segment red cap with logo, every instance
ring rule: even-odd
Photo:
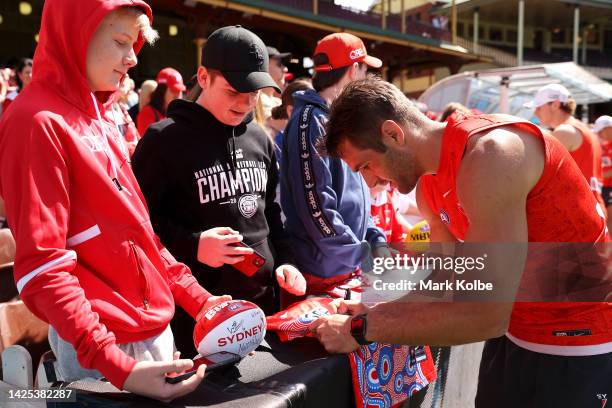
[[[334,33],[325,37],[318,42],[313,55],[323,54],[327,56],[327,61],[321,64],[315,65],[315,72],[325,72],[351,65],[355,62],[362,62],[373,68],[380,68],[383,62],[379,59],[368,55],[364,43],[360,38],[348,33]]]
[[[176,92],[183,92],[186,90],[186,86],[184,85],[182,77],[180,73],[176,70],[172,68],[168,67],[161,70],[158,74],[156,80],[157,84],[166,84],[168,88],[169,88]]]

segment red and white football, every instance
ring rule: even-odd
[[[196,324],[194,330],[194,344],[200,355],[205,356],[222,351],[234,353],[243,357],[255,349],[263,341],[266,331],[266,321],[264,312],[252,302],[241,300],[232,300],[220,303],[208,309]]]

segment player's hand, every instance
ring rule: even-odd
[[[359,301],[339,299],[336,299],[330,303],[330,306],[335,309],[335,313],[340,314],[354,316],[366,313],[369,311],[369,307]]]
[[[246,255],[250,255],[254,253],[253,249],[234,245],[242,241],[243,237],[236,231],[229,227],[217,227],[205,231],[201,233],[198,246],[198,251],[197,255],[198,261],[211,267],[219,267],[225,264],[234,264],[243,260]]]
[[[215,305],[223,302],[232,300],[232,297],[229,295],[223,295],[221,296],[211,296],[207,299],[198,313],[196,317],[196,321],[199,321],[205,311]]]
[[[280,265],[276,270],[276,276],[279,286],[291,294],[298,296],[304,295],[306,291],[306,282],[304,277],[298,269],[292,265],[288,264]]]
[[[310,331],[314,333],[326,350],[331,353],[348,353],[357,349],[359,345],[350,333],[350,324],[352,317],[345,315],[335,314],[320,318],[311,324]]]
[[[168,402],[179,397],[190,393],[196,389],[204,377],[206,366],[204,365],[198,367],[196,374],[185,380],[174,384],[166,383],[166,374],[175,373],[180,373],[193,367],[193,361],[188,359],[178,359],[169,362],[143,361],[136,364],[124,384],[124,389],[133,393],[166,402]]]

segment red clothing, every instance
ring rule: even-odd
[[[150,125],[167,118],[167,117],[150,105],[147,105],[140,111],[137,117],[137,128],[139,135],[143,136]]]
[[[602,152],[602,175],[611,170],[612,170],[612,141],[604,141],[601,146]],[[603,178],[603,187],[612,187],[612,176],[607,178]]]
[[[12,91],[6,95],[6,97],[2,105],[2,109],[1,112],[4,113],[10,105],[16,98],[18,96],[19,92],[15,90],[16,91]]]
[[[66,0],[47,0],[44,6],[39,42],[34,59],[35,70],[32,82],[0,121],[0,194],[5,200],[8,219],[17,244],[14,275],[21,298],[36,316],[52,325],[61,337],[75,347],[79,363],[85,368],[97,369],[116,386],[121,388],[136,362],[115,345],[143,340],[161,333],[170,323],[176,302],[194,317],[210,294],[199,285],[186,266],[177,262],[161,244],[153,231],[145,202],[127,159],[116,142],[120,136],[115,125],[107,119],[103,103],[111,96],[108,92],[92,94],[87,84],[85,64],[88,41],[106,14],[121,6],[139,6],[151,17],[150,7],[142,0],[80,0],[77,8]],[[143,44],[141,39],[134,48],[137,53]]]
[[[399,216],[397,207],[394,206],[392,193],[386,190],[377,194],[372,201],[371,208],[371,213],[374,224],[384,232],[387,240],[387,242],[403,242],[403,229],[397,218]]]
[[[469,228],[469,220],[460,205],[456,192],[456,176],[469,137],[479,132],[510,125],[532,134],[543,142],[545,150],[545,166],[540,179],[527,196],[526,210],[529,242],[604,242],[607,236],[605,219],[603,211],[591,192],[581,172],[559,141],[542,133],[536,126],[528,122],[502,122],[492,115],[452,118],[444,132],[439,168],[435,176],[429,175],[421,178],[419,185],[430,208],[437,213],[450,231],[457,239],[463,240]],[[612,333],[609,326],[612,321],[612,303],[560,303],[543,303],[517,302],[514,306],[508,331],[510,335],[523,341],[538,345],[569,346],[563,348],[562,354],[575,355],[594,349],[579,347],[605,344],[612,352]],[[553,332],[571,329],[591,328],[591,336],[554,336]],[[549,347],[547,353],[555,354],[559,348]]]
[[[602,159],[602,152],[597,135],[592,132],[586,124],[572,117],[568,123],[578,130],[582,135],[582,142],[580,147],[576,150],[569,153],[575,161],[589,184],[596,197],[601,204],[605,212],[605,205],[601,196],[601,188],[603,184]]]

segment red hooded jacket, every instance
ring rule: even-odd
[[[143,340],[163,332],[172,317],[176,302],[194,317],[210,294],[199,285],[186,266],[175,261],[153,232],[145,202],[127,159],[122,153],[117,142],[120,136],[115,125],[106,119],[103,105],[110,95],[106,93],[91,94],[86,77],[86,51],[93,34],[107,13],[121,6],[140,6],[151,19],[151,10],[145,2],[137,0],[47,0],[44,6],[39,43],[35,54],[33,80],[2,118],[0,125],[0,194],[5,200],[8,219],[17,243],[14,277],[22,299],[34,314],[54,327],[63,339],[74,345],[82,367],[97,369],[115,385],[121,387],[137,361],[120,351],[116,344]],[[142,45],[141,38],[133,49],[138,52]]]

